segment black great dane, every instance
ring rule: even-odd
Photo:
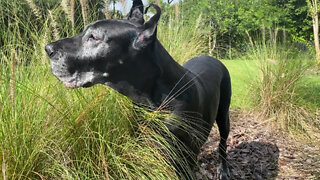
[[[151,106],[155,109],[170,109],[174,115],[186,117],[185,123],[196,128],[189,131],[182,128],[167,124],[168,129],[196,156],[199,152],[201,147],[208,136],[214,122],[216,121],[219,129],[221,139],[219,144],[220,162],[218,173],[218,179],[228,179],[229,173],[226,160],[226,142],[229,132],[229,108],[231,96],[231,88],[230,77],[227,69],[219,60],[206,56],[202,56],[191,59],[182,66],[176,63],[157,39],[157,25],[161,12],[160,8],[152,3],[147,9],[152,6],[157,12],[145,23],[143,17],[143,5],[141,0],[134,0],[133,5],[127,20],[100,20],[88,25],[83,32],[73,37],[61,39],[46,45],[45,49],[50,58],[52,73],[69,88],[89,87],[98,84],[105,84],[131,99],[135,103]],[[205,136],[205,138],[197,138],[197,136]],[[190,161],[191,166],[196,164]]]

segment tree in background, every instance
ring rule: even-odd
[[[182,10],[183,18],[188,26],[193,26],[197,23],[197,19],[201,16],[201,20],[204,22],[200,28],[201,29],[205,29],[207,33],[206,34],[208,41],[208,53],[212,55],[221,53],[225,55],[232,56],[231,50],[233,47],[235,37],[237,33],[235,28],[238,22],[235,17],[235,4],[236,0],[231,0],[227,3],[222,0],[184,0],[182,3]]]
[[[315,47],[316,59],[318,63],[319,67],[320,66],[320,62],[319,55],[320,57],[319,40],[319,19],[318,15],[319,11],[319,1],[317,0],[307,0],[308,7],[311,18],[312,16],[313,27],[314,43]]]
[[[239,21],[239,23],[237,29],[237,30],[241,32],[245,32],[247,36],[251,46],[254,46],[254,42],[253,38],[251,34],[259,29],[261,23],[256,15],[257,14],[256,9],[255,11],[257,5],[256,1],[244,1],[242,0],[238,2],[240,4],[236,13],[238,17]]]
[[[298,42],[302,42],[307,43],[311,40],[312,32],[312,20],[308,14],[308,9],[307,2],[304,0],[288,0],[286,3],[286,7],[289,11],[288,16],[288,20],[286,25],[286,29],[291,36],[293,41]]]
[[[208,44],[209,54],[231,58],[232,54],[231,51],[245,52],[248,47],[260,44],[274,45],[278,43],[298,45],[312,49],[311,41],[314,36],[312,32],[312,19],[308,12],[313,8],[313,12],[318,12],[319,0],[232,0],[228,1],[216,0],[183,0],[180,4],[182,18],[187,26],[195,26],[197,19],[200,15],[205,23],[199,29],[206,29],[208,33],[204,34],[208,39]],[[314,25],[315,31],[319,25]],[[313,13],[314,17],[318,13]],[[314,20],[315,24],[318,21]],[[316,8],[315,3],[318,5]]]

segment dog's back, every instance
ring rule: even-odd
[[[229,106],[231,97],[231,85],[229,73],[226,67],[218,60],[214,58],[207,56],[200,56],[189,60],[182,66],[191,72],[196,76],[196,80],[200,82],[198,83],[198,88],[199,92],[203,94],[201,97],[207,97],[206,99],[202,99],[201,102],[206,105],[205,109],[209,109],[207,111],[211,112],[209,116],[205,119],[211,126],[218,116],[219,110],[221,110],[220,106]],[[216,101],[216,99],[220,99],[220,101]],[[222,113],[226,113],[226,112],[219,112]]]

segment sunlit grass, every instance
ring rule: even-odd
[[[10,179],[38,178],[42,177],[64,179],[84,179],[89,178],[100,179],[106,176],[111,179],[135,179],[139,177],[151,177],[176,178],[173,168],[165,157],[161,155],[159,150],[149,145],[149,141],[160,135],[152,131],[143,134],[134,132],[141,126],[137,124],[131,102],[126,98],[114,91],[104,86],[99,86],[87,89],[81,89],[71,90],[67,89],[50,74],[50,70],[48,65],[43,66],[32,63],[27,66],[16,66],[15,93],[10,95],[10,74],[4,75],[6,70],[2,69],[0,82],[5,85],[0,87],[1,96],[0,107],[1,112],[0,117],[1,121],[0,126],[0,153],[4,155],[0,162],[4,164],[6,176]],[[14,96],[14,105],[10,99]]]
[[[252,83],[258,76],[259,72],[258,69],[258,65],[257,61],[251,60],[245,60],[240,59],[236,60],[223,60],[222,62],[225,64],[229,71],[231,77],[232,91],[231,108],[239,108],[244,110],[248,110],[253,107],[254,103],[254,100],[252,99],[253,93],[250,89],[251,89]]]

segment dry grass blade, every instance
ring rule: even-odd
[[[160,8],[161,6],[160,0],[156,0],[156,3]]]
[[[2,168],[3,180],[7,180],[6,167],[6,163],[5,159],[4,152],[2,152],[3,157],[2,164]]]
[[[53,35],[56,40],[60,39],[59,30],[57,24],[57,23],[54,16],[53,15],[51,10],[48,10],[48,13],[51,20],[52,25],[51,25],[53,29],[52,32],[53,30]]]
[[[45,47],[48,42],[48,40],[49,28],[46,28],[42,39],[40,41],[40,47]],[[43,66],[44,65],[47,63],[47,55],[45,51],[45,48],[42,48],[41,51],[42,54],[40,62]],[[43,24],[46,26],[48,25],[48,21],[45,22],[47,23]]]
[[[42,18],[41,12],[37,5],[32,1],[34,0],[26,0],[27,3],[33,12],[35,16],[39,19],[43,19]]]
[[[74,12],[75,14],[74,9],[75,7],[74,0],[62,0],[61,2],[61,6],[63,10],[67,15],[67,18],[71,21],[73,29],[74,29]]]
[[[105,0],[104,3],[105,3],[105,7],[104,11],[105,17],[106,19],[110,19],[111,15],[110,17],[109,9],[109,5],[110,5],[108,0]]]
[[[102,161],[103,169],[104,167],[105,180],[109,180],[109,177],[108,168],[105,156],[105,151],[103,147],[102,152],[102,158],[101,156]]]
[[[75,123],[77,124],[81,124],[79,123],[83,122],[85,115],[91,111],[96,105],[99,100],[101,100],[101,96],[102,97],[107,93],[103,92],[101,93],[95,97],[93,101],[89,103],[91,104],[88,105],[88,108],[84,109],[82,113],[76,118]]]
[[[179,20],[179,5],[177,2],[175,5],[175,20]]]
[[[71,17],[72,27],[74,30],[75,24],[75,5],[74,0],[70,0],[71,4]]]
[[[40,177],[41,180],[46,180],[46,178],[41,174],[37,172],[32,171],[34,172],[33,173]]]
[[[88,10],[88,5],[87,0],[80,0],[81,8],[82,15],[84,24],[86,25],[87,24]]]

